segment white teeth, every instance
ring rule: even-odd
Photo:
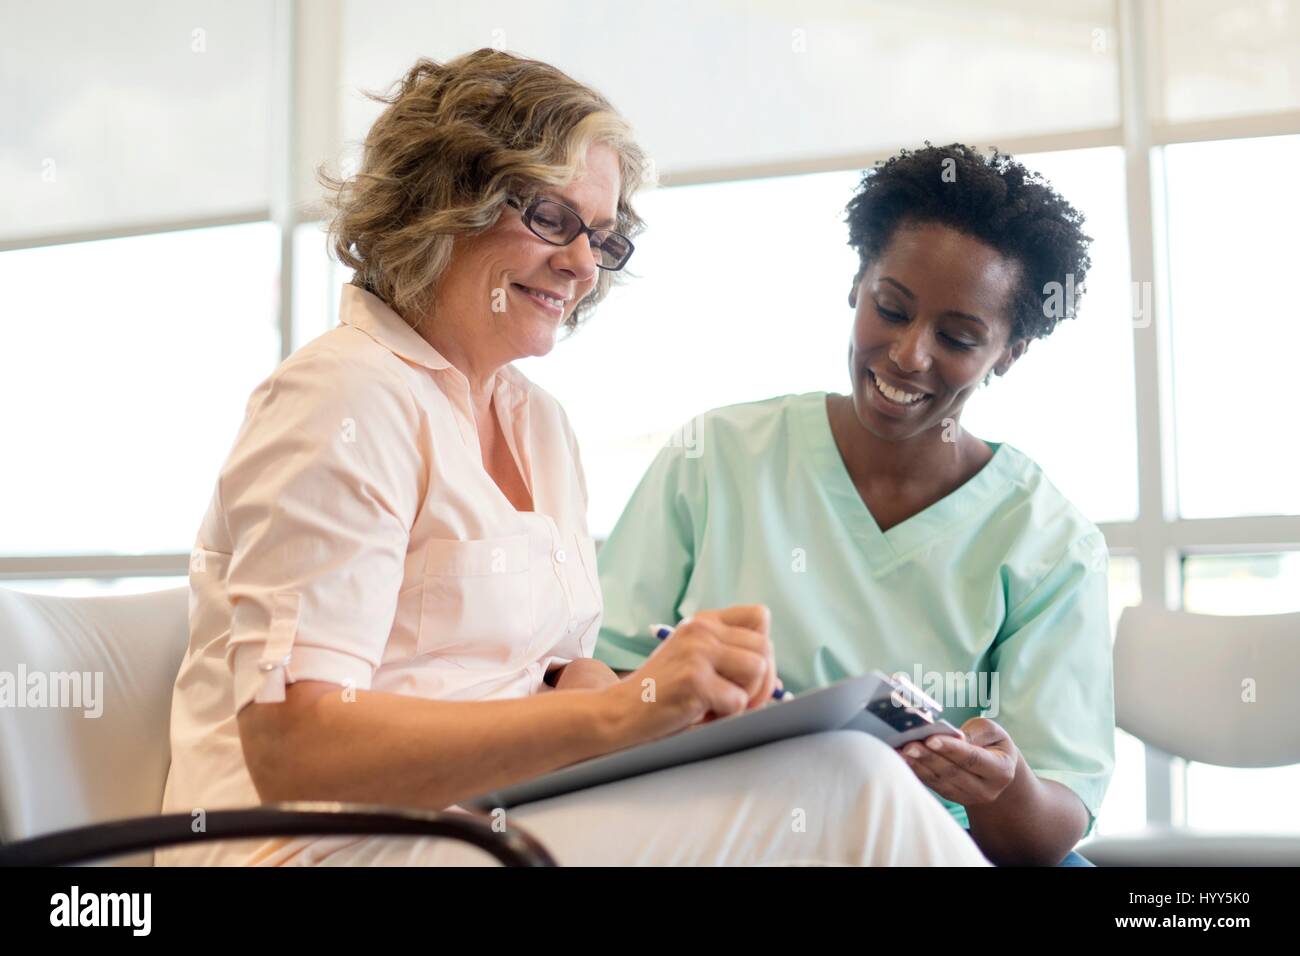
[[[926,396],[922,394],[909,393],[900,391],[891,387],[873,374],[872,378],[878,389],[883,394],[889,399],[899,404],[912,404],[921,400]]]
[[[532,288],[524,286],[523,287],[528,294],[540,299],[557,308],[563,308],[565,300],[554,298]]]

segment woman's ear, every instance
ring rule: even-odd
[[[1005,376],[1018,359],[1022,356],[1027,349],[1030,340],[1022,338],[1011,344],[1004,354],[989,372],[984,382],[986,386],[995,372],[1000,376]]]
[[[1006,364],[1005,368],[1001,370],[1000,374],[1005,374],[1010,368],[1027,350],[1030,340],[1023,338],[1011,344],[1009,348],[1009,352],[1005,360]]]
[[[861,264],[858,272],[855,276],[852,283],[848,298],[849,308],[856,309],[858,300],[858,296],[859,290],[865,275],[866,268],[866,264]]]

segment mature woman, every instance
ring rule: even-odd
[[[508,363],[549,352],[561,326],[572,328],[594,307],[631,254],[639,221],[630,204],[645,163],[625,124],[602,97],[545,64],[483,49],[443,65],[421,59],[406,75],[367,138],[364,162],[356,177],[337,184],[334,247],[356,276],[344,290],[340,326],[293,354],[255,391],[199,533],[192,569],[191,643],[175,685],[165,809],[174,812],[300,799],[329,799],[437,808],[591,757],[677,732],[703,719],[763,705],[777,683],[765,607],[750,606],[698,613],[625,681],[591,659],[602,607],[577,447],[561,407]],[[753,750],[541,802],[509,813],[564,863],[751,863],[801,861],[988,865],[986,860],[888,748],[863,734],[843,732]],[[483,854],[444,841],[379,838],[303,838],[179,849],[159,854],[159,862],[376,864],[483,862]]]
[[[673,621],[714,605],[760,599],[769,606],[779,671],[786,687],[796,692],[874,669],[906,675],[946,706],[943,716],[963,729],[966,739],[932,738],[935,747],[908,745],[901,756],[995,863],[1059,863],[1092,827],[1112,771],[1114,726],[1105,542],[1098,529],[1061,495],[1032,460],[1009,444],[979,440],[959,426],[965,404],[983,380],[1006,375],[1033,339],[1046,336],[1071,310],[1089,263],[1081,216],[1046,183],[1007,156],[926,145],[867,172],[847,209],[850,243],[860,255],[848,302],[856,310],[849,347],[850,396],[818,392],[717,409],[697,421],[693,451],[668,446],[656,458],[599,556],[606,615],[596,656],[619,671],[640,667],[652,648],[644,635],[645,621]]]

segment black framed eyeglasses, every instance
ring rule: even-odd
[[[557,201],[543,198],[534,199],[525,207],[519,199],[510,198],[507,202],[521,211],[522,221],[536,236],[553,245],[566,246],[582,235],[589,235],[591,247],[597,252],[596,265],[602,269],[616,272],[624,267],[634,250],[634,245],[626,236],[610,230],[590,228],[575,210]]]

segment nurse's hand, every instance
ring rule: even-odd
[[[1014,779],[1020,752],[1005,729],[989,718],[975,717],[965,722],[961,728],[965,739],[936,734],[921,741],[910,742],[897,749],[921,782],[944,798],[968,807],[991,803],[998,798]]]
[[[774,653],[769,637],[770,611],[763,605],[699,612],[681,623],[641,667],[605,691],[625,745],[672,734],[701,721],[733,714],[766,704],[777,684]]]

